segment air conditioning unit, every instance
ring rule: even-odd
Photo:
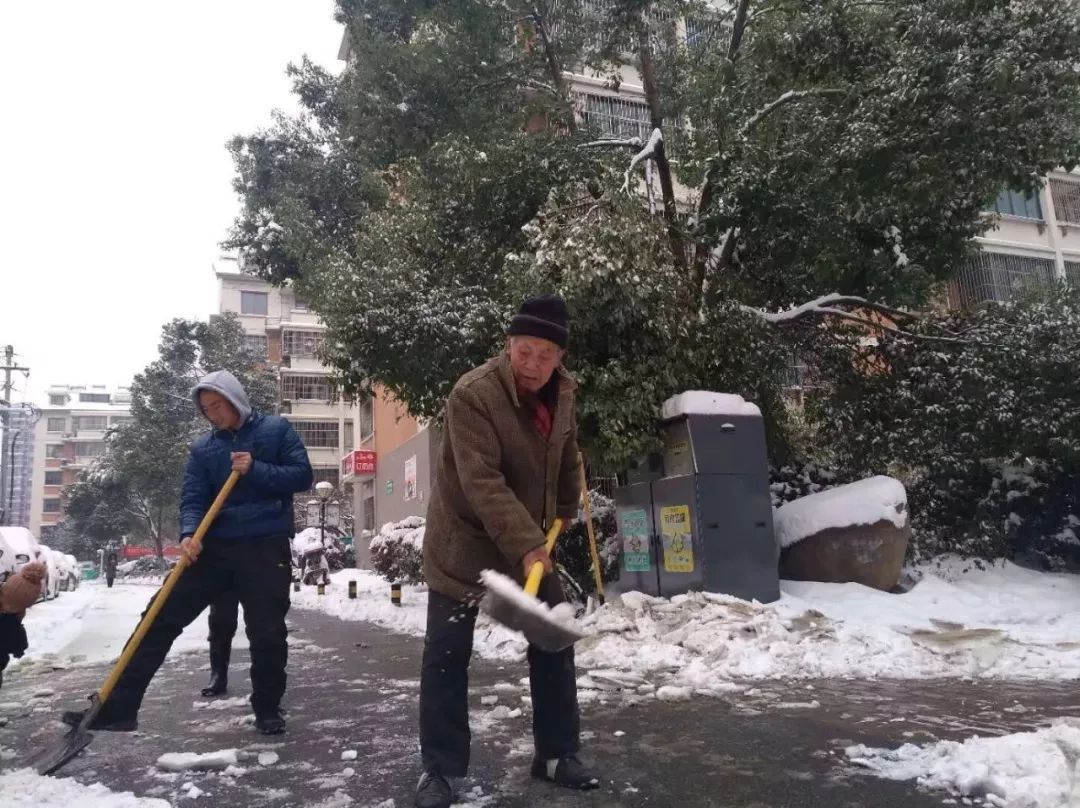
[[[285,368],[291,367],[291,356],[285,353],[281,358],[281,367],[287,367]]]
[[[284,414],[292,412],[292,400],[281,400],[281,412]]]

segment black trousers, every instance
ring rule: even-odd
[[[420,724],[421,753],[424,769],[448,777],[464,777],[467,773],[470,755],[471,736],[468,719],[468,671],[478,610],[431,590],[429,594],[426,632],[421,675]],[[573,647],[554,653],[545,652],[530,644],[527,651],[533,711],[533,736],[537,756],[547,760],[578,752],[580,745],[580,726]],[[563,601],[564,597],[557,578],[548,575],[542,585],[540,595],[550,606]]]
[[[137,713],[146,690],[174,641],[208,606],[227,593],[233,592],[243,607],[251,657],[252,705],[257,715],[278,709],[286,684],[287,642],[285,618],[290,605],[291,556],[288,538],[206,543],[198,561],[184,572],[118,682],[103,710],[105,715],[133,716]]]
[[[208,619],[209,633],[209,643],[212,649],[218,649],[225,650],[227,656],[238,625],[239,596],[235,588],[224,592],[211,603]]]

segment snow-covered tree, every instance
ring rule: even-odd
[[[972,312],[936,315],[937,328],[968,337],[953,343],[885,338],[871,345],[857,333],[828,335],[833,347],[822,350],[832,394],[817,399],[814,410],[822,440],[843,468],[856,475],[889,469],[908,483],[916,530],[926,552],[949,550],[991,557],[1029,552],[1049,564],[1080,561],[1080,395],[1075,380],[1080,360],[1080,291],[1061,288],[1048,295],[988,306]],[[850,362],[853,350],[860,360]]]
[[[566,296],[574,317],[571,367],[582,379],[583,434],[596,462],[619,467],[651,446],[657,405],[678,389],[705,387],[739,393],[761,403],[770,421],[775,453],[783,448],[781,377],[792,343],[822,319],[876,321],[867,312],[923,304],[936,284],[956,270],[989,222],[979,213],[1004,186],[1032,189],[1049,168],[1071,162],[1080,139],[1080,11],[1075,0],[956,0],[867,3],[860,0],[740,0],[723,9],[684,0],[520,1],[339,0],[339,19],[347,25],[354,59],[337,79],[306,62],[293,70],[304,113],[233,145],[245,207],[231,239],[254,271],[273,280],[295,279],[328,325],[327,355],[348,389],[383,384],[419,415],[436,415],[453,379],[496,349],[506,317],[526,294],[553,290]],[[633,65],[641,77],[650,118],[642,137],[606,132],[571,93],[566,71],[594,69],[617,86],[622,65]]]

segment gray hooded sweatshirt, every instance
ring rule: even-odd
[[[191,395],[197,408],[201,411],[199,400],[199,393],[204,390],[216,392],[228,400],[240,415],[240,422],[238,428],[243,426],[251,415],[252,409],[249,399],[243,387],[237,378],[227,370],[220,370],[209,373],[201,379],[199,383],[192,388]]]

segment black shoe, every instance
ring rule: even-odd
[[[201,695],[206,698],[212,698],[226,694],[227,690],[227,674],[216,672],[212,672],[210,681],[206,687],[201,690]]]
[[[414,804],[416,808],[449,808],[454,800],[453,788],[446,778],[436,772],[425,772],[420,779],[417,787]]]
[[[91,722],[88,729],[92,730],[118,732],[132,732],[138,729],[137,716],[126,717],[122,716],[112,716],[102,712],[97,715]],[[87,710],[73,710],[62,713],[61,720],[67,725],[75,727],[80,724]]]
[[[549,770],[548,761],[540,758],[534,758],[531,773],[533,777],[546,780],[566,788],[581,790],[589,790],[599,788],[600,783],[598,778],[582,764],[576,755],[568,755],[558,759],[552,771]]]
[[[256,715],[255,724],[257,731],[265,735],[273,735],[284,734],[286,727],[286,723],[284,718],[278,710]]]

